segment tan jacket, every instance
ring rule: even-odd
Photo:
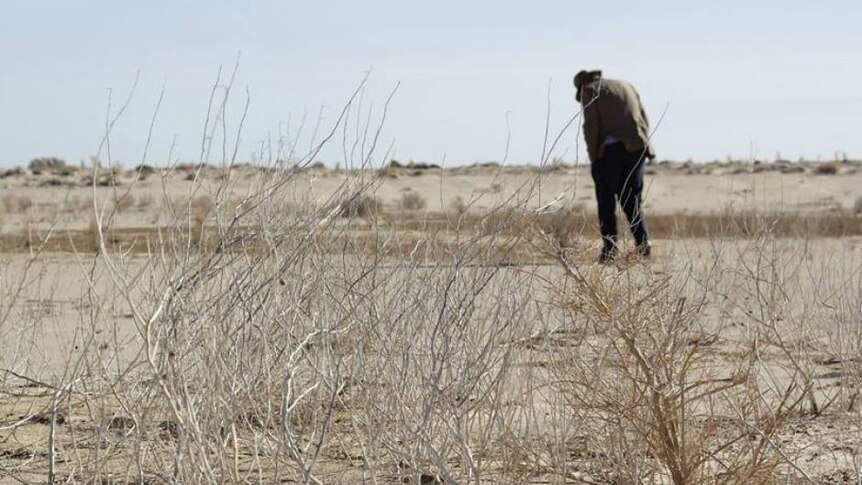
[[[632,85],[623,81],[602,78],[583,86],[581,97],[584,120],[584,134],[591,163],[594,163],[601,158],[605,139],[610,135],[624,144],[628,152],[644,151],[646,156],[651,159],[655,157],[654,150],[649,140],[650,132],[648,119],[638,94]]]

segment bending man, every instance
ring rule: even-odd
[[[615,211],[617,199],[626,214],[639,256],[648,257],[651,253],[646,222],[642,206],[642,198],[645,158],[653,159],[655,155],[649,139],[649,123],[638,93],[632,85],[623,81],[602,78],[601,71],[580,71],[573,80],[577,91],[576,98],[583,106],[584,134],[591,166],[591,172],[595,185],[601,236],[603,241],[599,262],[606,263],[612,260],[618,252],[618,236]]]

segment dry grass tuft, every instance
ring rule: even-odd
[[[462,196],[455,196],[449,205],[450,210],[453,214],[453,216],[457,219],[461,218],[469,209],[468,205],[465,201]]]
[[[76,238],[70,238],[72,247],[74,251],[97,252],[100,250],[102,236],[104,236],[106,244],[110,244],[110,239],[107,233],[107,228],[103,226],[101,236],[100,231],[99,223],[95,215],[91,212],[89,222],[87,228],[83,233],[83,237],[77,238],[77,241],[73,240]]]
[[[341,209],[340,213],[343,218],[374,218],[382,212],[383,204],[381,200],[374,196],[366,194],[357,194],[347,198],[341,205]]]
[[[196,223],[203,224],[211,213],[214,207],[214,203],[211,197],[207,195],[194,197],[190,204],[193,217]]]
[[[427,206],[427,201],[420,195],[414,192],[409,192],[402,194],[400,205],[402,210],[411,211],[419,211],[424,210]]]
[[[6,212],[9,213],[18,213],[25,212],[32,207],[33,204],[31,199],[27,196],[15,194],[4,194],[2,197],[2,203]]]
[[[211,197],[207,195],[203,195],[194,198],[189,204],[192,216],[191,237],[194,244],[199,244],[203,242],[204,232],[204,226],[212,211],[215,205]]]
[[[139,210],[143,210],[150,207],[154,205],[155,199],[153,195],[148,193],[144,193],[146,194],[141,195],[136,198],[136,208]]]
[[[126,193],[121,195],[118,199],[114,201],[114,206],[116,211],[121,214],[127,212],[131,209],[136,206],[136,200],[135,196],[131,193]]]

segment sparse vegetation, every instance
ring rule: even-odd
[[[469,208],[463,197],[457,195],[450,204],[450,209],[456,219],[460,218],[466,213]]]
[[[340,213],[343,218],[352,218],[356,217],[363,218],[375,217],[381,212],[383,205],[379,198],[366,194],[349,195],[343,203],[342,201]]]
[[[412,211],[420,211],[424,210],[427,206],[427,201],[420,195],[414,192],[409,192],[402,194],[400,204],[400,205],[403,210]]]
[[[195,244],[200,244],[204,236],[204,225],[211,213],[214,207],[214,202],[210,196],[202,195],[195,198],[189,202],[192,216],[191,236],[192,240]]]
[[[114,202],[114,206],[117,212],[124,213],[136,206],[136,199],[134,195],[130,193],[122,194],[118,197],[118,199]]]
[[[815,165],[813,172],[819,175],[834,175],[839,173],[842,165],[838,162],[831,162],[829,163],[823,163]]]
[[[67,166],[64,160],[54,157],[45,157],[41,158],[35,158],[29,162],[28,167],[31,172],[46,172],[51,173],[60,170],[64,170]]]
[[[28,196],[16,194],[8,193],[2,196],[1,200],[6,213],[19,213],[24,212],[31,208],[33,204],[31,199]]]
[[[624,255],[613,267],[593,264],[597,233],[594,210],[571,199],[560,209],[541,208],[549,196],[535,197],[542,172],[518,169],[517,178],[490,180],[480,166],[484,191],[448,193],[446,211],[412,190],[401,192],[378,184],[406,185],[366,169],[340,171],[333,193],[308,188],[307,171],[242,169],[229,178],[202,169],[198,178],[153,170],[143,191],[126,173],[127,188],[74,188],[67,206],[87,216],[68,217],[68,228],[47,217],[27,217],[25,229],[0,233],[4,262],[0,269],[0,324],[5,360],[0,381],[0,473],[25,482],[174,483],[598,483],[748,484],[827,483],[835,477],[859,478],[862,379],[862,257],[848,236],[862,236],[862,221],[855,212],[817,208],[798,213],[736,208],[713,212],[657,213],[648,216],[657,251],[651,263]],[[1,202],[12,220],[23,210],[45,215],[45,202],[22,204],[16,192],[6,192]],[[384,201],[405,211],[424,211],[421,218],[385,212]],[[705,173],[695,167],[654,167],[670,174]],[[160,212],[158,225],[130,221]],[[713,178],[728,173],[729,167],[710,166]]]
[[[149,208],[155,204],[155,199],[153,195],[148,193],[146,193],[137,197],[136,198],[136,208],[139,210],[143,210]]]
[[[586,324],[572,329],[579,335],[559,350],[563,357],[555,364],[552,382],[570,408],[592,449],[603,450],[599,462],[613,482],[646,483],[668,479],[673,484],[768,482],[782,462],[782,456],[771,445],[801,401],[804,391],[775,381],[764,383],[754,374],[760,363],[748,341],[734,349],[735,358],[717,366],[715,346],[722,337],[701,320],[697,300],[690,301],[673,278],[643,273],[637,268],[619,278],[605,278],[592,271],[582,273],[563,260],[574,289],[565,294],[564,306],[572,313],[573,321]],[[760,400],[769,394],[770,405]],[[631,279],[646,281],[633,286]],[[734,446],[745,439],[746,446]],[[760,433],[752,436],[752,429]]]
[[[214,203],[211,197],[206,195],[194,197],[190,204],[192,211],[193,217],[196,223],[202,224],[210,214],[214,207]]]

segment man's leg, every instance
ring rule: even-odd
[[[591,165],[591,172],[595,186],[600,232],[602,237],[603,245],[600,260],[607,260],[612,258],[614,254],[618,237],[615,210],[616,202],[615,195],[616,183],[614,165],[617,161],[603,157]]]
[[[625,169],[622,175],[618,194],[620,199],[620,203],[628,220],[630,229],[637,245],[640,250],[648,256],[648,232],[645,215],[642,204],[642,199],[644,180],[644,160],[641,152],[627,154],[624,165]]]

